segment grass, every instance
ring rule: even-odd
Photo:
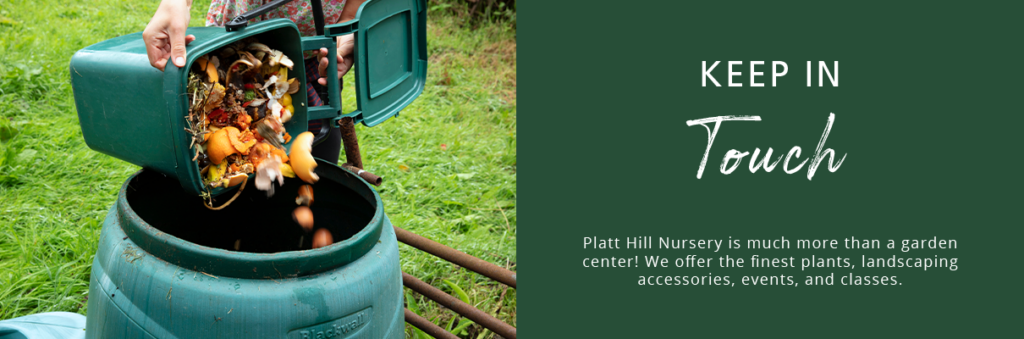
[[[90,270],[103,218],[115,200],[118,188],[139,167],[88,149],[79,129],[67,67],[71,55],[81,48],[106,39],[143,30],[159,2],[153,1],[113,0],[55,1],[43,6],[33,1],[0,0],[0,225],[0,320],[41,312],[66,311],[85,314]],[[515,29],[501,22],[482,22],[474,29],[462,25],[459,16],[434,5],[428,15],[429,67],[427,86],[423,94],[398,117],[374,128],[357,127],[366,169],[386,178],[379,191],[394,224],[488,261],[516,270],[516,54]],[[516,291],[403,244],[400,249],[403,270],[514,325],[516,321]],[[409,307],[443,327],[455,328],[463,319],[408,289]],[[475,324],[458,331],[461,337],[491,337],[488,331]],[[208,1],[195,1],[191,25],[201,25]],[[352,93],[346,90],[346,111],[352,110]],[[410,336],[421,335],[407,327]]]

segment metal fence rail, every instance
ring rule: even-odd
[[[509,325],[492,316],[487,313],[476,308],[422,281],[415,277],[403,272],[403,284],[407,287],[473,321],[505,338],[512,339],[516,339],[516,328]]]
[[[516,288],[516,273],[506,269],[403,229],[396,226],[394,230],[399,241],[504,284]],[[516,339],[516,328],[412,276],[403,272],[403,285],[446,307],[503,337],[509,339]],[[380,177],[364,170],[353,122],[351,118],[344,118],[339,121],[340,130],[347,161],[343,166],[346,169],[352,171],[372,184],[378,186],[383,182]],[[406,322],[432,336],[445,339],[458,338],[454,335],[405,308]]]
[[[406,308],[405,311],[405,318],[406,322],[418,328],[434,338],[441,339],[461,339],[429,321]]]
[[[403,229],[396,226],[394,228],[399,241],[470,270],[507,285],[514,288],[516,287],[516,274],[506,269],[470,255],[433,241]]]

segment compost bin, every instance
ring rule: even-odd
[[[321,179],[317,184],[316,202],[310,207],[318,218],[318,227],[325,227],[342,240],[327,247],[305,250],[286,250],[309,247],[310,238],[290,218],[300,181],[289,181],[269,200],[258,190],[244,191],[235,203],[218,212],[203,207],[201,198],[181,192],[177,181],[152,170],[141,170],[126,181],[119,191],[117,202],[106,217],[92,268],[86,330],[88,338],[218,338],[241,337],[318,338],[400,338],[404,336],[402,286],[396,237],[392,226],[384,214],[380,197],[364,180],[332,164],[320,163],[316,170]],[[238,252],[232,248],[236,242],[240,244]]]
[[[301,180],[287,179],[270,198],[262,190],[204,186],[189,134],[185,130],[189,106],[186,88],[189,71],[199,57],[250,36],[301,63],[303,52],[323,48],[330,50],[328,74],[336,74],[335,36],[353,34],[356,110],[342,115],[339,80],[329,76],[324,106],[306,107],[304,100],[297,100],[292,118],[284,127],[292,136],[306,130],[308,120],[327,119],[333,125],[343,118],[372,127],[396,115],[422,92],[426,71],[425,0],[370,0],[362,4],[354,21],[324,26],[318,20],[318,36],[300,37],[296,24],[283,18],[248,24],[245,17],[225,27],[197,27],[186,30],[197,37],[187,48],[186,67],[178,68],[169,62],[163,72],[150,67],[140,32],[100,42],[75,53],[69,65],[82,134],[90,148],[144,168],[126,180],[103,224],[98,250],[92,265],[86,335],[90,338],[221,338],[246,337],[327,338],[398,338],[404,336],[402,279],[395,233],[384,212],[379,195],[360,176],[317,158],[316,202],[310,205],[317,226],[333,233],[333,245],[311,249],[312,234],[303,231],[291,218]],[[204,208],[204,199],[234,192],[233,204],[219,211]],[[291,72],[303,84],[308,76],[300,65]],[[247,14],[258,15],[263,9],[288,2],[278,0]],[[295,97],[306,98],[304,85]]]

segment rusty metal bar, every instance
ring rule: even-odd
[[[410,324],[431,336],[438,339],[461,339],[424,318],[414,313],[408,309],[405,309],[405,321]]]
[[[358,168],[362,169],[363,165],[359,148],[358,141],[354,126],[354,120],[349,117],[339,119],[339,125],[347,162]]]
[[[415,277],[403,272],[403,284],[407,287],[448,308],[465,317],[507,339],[516,339],[516,328],[511,326],[492,316],[422,281]]]
[[[357,167],[349,163],[343,163],[342,167],[357,174],[359,176],[368,182],[376,186],[380,186],[383,180],[381,177]]]
[[[516,287],[516,273],[465,253],[433,241],[398,227],[394,226],[397,237],[399,241],[458,265],[514,288]]]

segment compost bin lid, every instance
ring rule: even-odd
[[[342,116],[352,117],[368,126],[374,126],[396,115],[422,93],[424,87],[427,67],[426,32],[426,12],[424,0],[371,0],[362,4],[354,20],[325,27],[325,35],[332,36],[354,34],[354,66],[358,110]]]

